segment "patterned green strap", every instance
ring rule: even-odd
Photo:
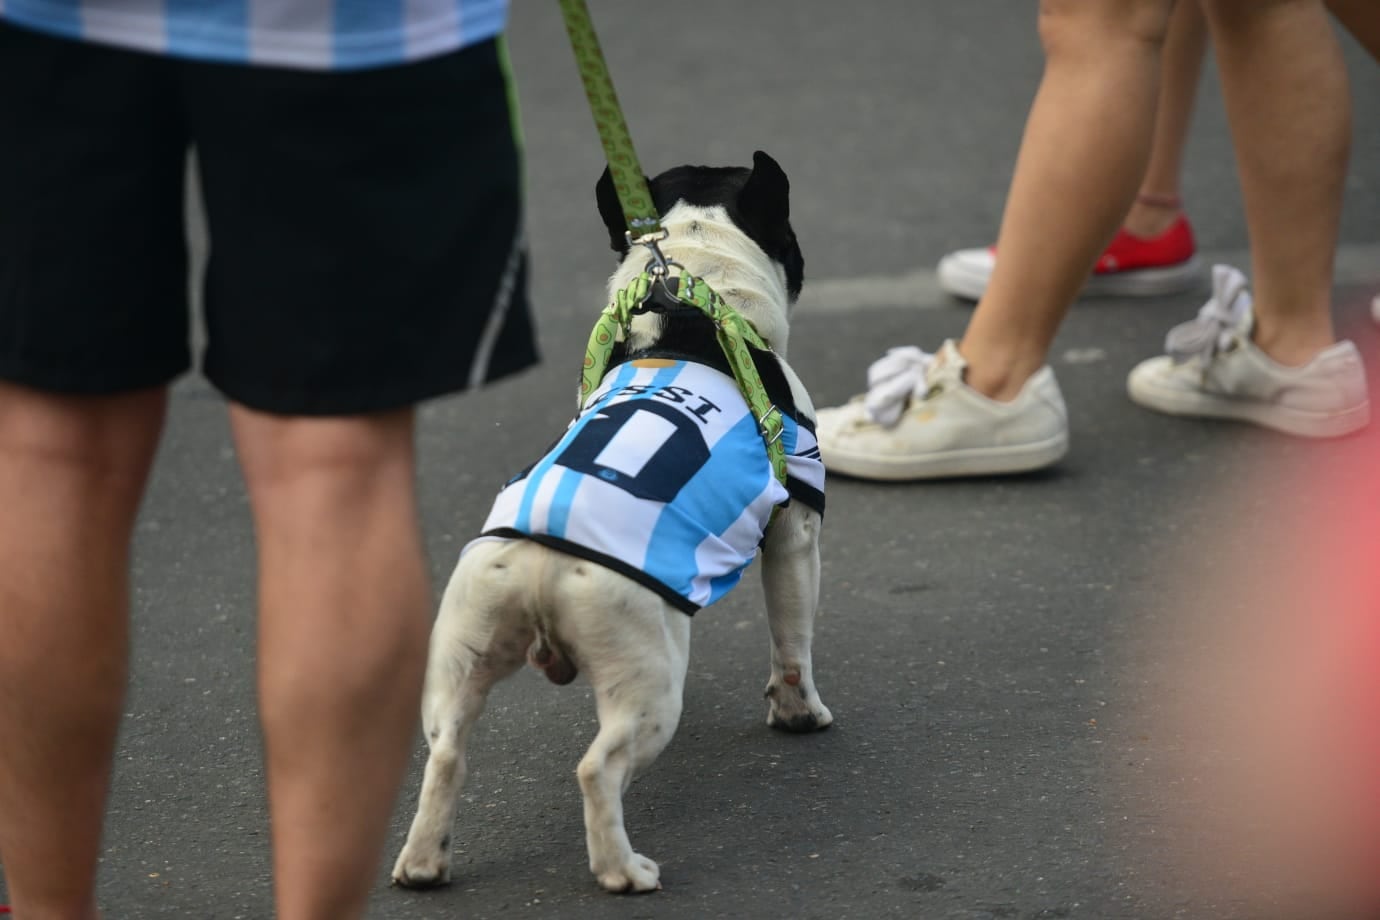
[[[661,224],[628,130],[585,0],[560,0],[561,11],[618,197],[632,241],[661,234]]]
[[[783,442],[784,422],[780,410],[772,403],[752,358],[749,346],[764,350],[769,350],[755,329],[700,278],[691,278],[688,274],[682,276],[682,287],[690,283],[691,291],[687,301],[705,310],[716,325],[718,341],[727,358],[734,377],[758,424],[759,431],[765,443],[775,477],[782,485],[786,485],[787,469]]]
[[[615,300],[602,311],[590,335],[583,364],[577,405],[582,411],[588,399],[604,377],[613,350],[621,334],[625,336],[635,308],[641,305],[650,293],[652,282],[651,274],[643,273],[637,277],[630,286],[617,292]]]
[[[784,422],[780,410],[773,405],[752,359],[750,348],[769,350],[756,330],[701,279],[683,272],[675,295],[682,302],[700,309],[712,320],[716,328],[716,337],[726,357],[735,380],[759,427],[775,477],[785,486],[787,475],[783,438]],[[648,298],[654,279],[645,271],[627,287],[617,292],[614,300],[601,313],[590,336],[582,371],[578,404],[581,410],[603,378],[614,347],[621,336],[625,337],[634,312]]]

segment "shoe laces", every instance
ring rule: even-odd
[[[863,399],[865,411],[871,420],[885,427],[895,427],[913,397],[923,394],[927,388],[926,377],[936,357],[914,346],[890,348],[885,355],[870,365],[867,372],[868,389]]]
[[[1236,268],[1225,265],[1215,265],[1213,271],[1213,294],[1193,320],[1175,326],[1167,333],[1165,349],[1177,364],[1197,360],[1205,363],[1221,351],[1229,349],[1238,331],[1248,326],[1253,302],[1245,275]]]

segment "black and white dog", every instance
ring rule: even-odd
[[[623,822],[622,796],[636,774],[653,762],[671,739],[680,719],[692,614],[731,588],[760,546],[771,644],[768,725],[791,731],[820,730],[833,722],[813,683],[811,649],[820,575],[818,544],[823,504],[823,470],[813,435],[814,411],[807,392],[785,361],[790,307],[800,293],[804,262],[789,220],[789,181],[774,159],[758,151],[752,168],[672,168],[650,183],[668,237],[661,246],[667,257],[710,285],[755,328],[771,350],[752,355],[768,392],[786,422],[787,487],[774,478],[764,443],[705,314],[660,294],[616,348],[603,381],[555,447],[501,490],[481,537],[467,546],[451,578],[432,635],[422,714],[430,750],[417,814],[391,877],[404,886],[430,886],[450,881],[450,835],[465,774],[465,745],[493,685],[529,661],[559,684],[585,672],[594,690],[600,730],[576,771],[583,794],[590,868],[609,891],[648,891],[659,887],[658,864],[632,849]],[[609,282],[610,297],[644,272],[649,253],[626,241],[624,220],[607,170],[595,189],[600,211],[622,263]]]

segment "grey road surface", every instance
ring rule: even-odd
[[[1145,627],[1173,572],[1162,560],[1221,529],[1209,499],[1232,470],[1263,457],[1297,463],[1317,448],[1244,427],[1171,420],[1136,409],[1124,396],[1124,374],[1202,301],[1197,294],[1140,302],[1085,301],[1075,307],[1051,354],[1071,410],[1073,453],[1053,471],[1015,479],[886,486],[831,479],[823,551],[823,598],[816,650],[817,681],[837,720],[833,730],[804,738],[773,733],[764,726],[767,643],[757,579],[697,617],[683,724],[667,752],[627,796],[627,821],[635,846],[661,862],[664,891],[636,898],[602,894],[587,870],[575,766],[596,725],[587,687],[554,688],[530,671],[499,687],[472,740],[471,777],[457,818],[455,884],[426,894],[388,888],[383,866],[369,915],[380,918],[852,918],[1213,920],[1237,916],[1230,899],[1182,888],[1157,869],[1182,843],[1160,817],[1173,789],[1135,782],[1178,742],[1147,727],[1158,684],[1131,667],[1175,655],[1174,641]],[[794,222],[807,258],[807,295],[792,336],[792,361],[823,406],[857,393],[867,364],[891,344],[936,344],[961,332],[971,309],[938,293],[931,270],[943,252],[993,237],[1025,114],[1041,68],[1033,5],[990,0],[943,3],[702,0],[680,5],[601,0],[591,4],[648,171],[683,163],[746,164],[757,147],[772,152],[792,177]],[[198,378],[179,383],[154,482],[137,529],[135,668],[121,736],[100,884],[109,917],[261,918],[271,915],[268,830],[254,692],[254,542],[220,397]],[[438,589],[500,484],[568,421],[577,365],[612,262],[592,194],[602,162],[554,3],[516,3],[510,38],[527,138],[533,283],[544,364],[513,380],[425,407],[420,439],[425,531]],[[1336,296],[1340,319],[1380,376],[1379,335],[1364,309],[1380,286],[1380,70],[1348,41],[1357,115]],[[1208,72],[1188,153],[1185,196],[1204,251],[1241,262],[1247,242],[1216,76]],[[420,737],[385,856],[390,865],[410,819],[425,754]]]

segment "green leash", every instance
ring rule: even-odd
[[[630,243],[644,243],[649,238],[664,238],[664,233],[620,106],[585,0],[560,0],[560,6],[573,51],[605,154],[618,199],[624,213]]]
[[[602,379],[616,343],[628,336],[631,320],[650,297],[655,283],[665,285],[672,265],[656,245],[668,235],[662,227],[612,83],[585,0],[559,0],[562,13],[627,227],[629,244],[645,245],[653,256],[649,267],[628,287],[617,292],[614,301],[603,310],[591,334],[583,366],[579,398],[581,410]],[[672,295],[680,302],[699,309],[714,323],[717,339],[726,356],[735,379],[758,424],[775,477],[784,485],[787,474],[784,446],[781,441],[785,425],[779,410],[773,405],[752,360],[750,348],[769,350],[755,329],[702,280],[682,271],[677,289]]]

